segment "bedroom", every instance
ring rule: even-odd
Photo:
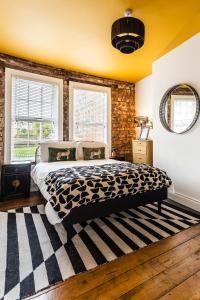
[[[68,0],[48,1],[2,0],[0,16],[0,139],[1,184],[0,205],[0,299],[153,299],[200,299],[200,268],[199,264],[200,218],[200,174],[199,143],[200,121],[199,115],[200,103],[199,59],[200,45],[200,1],[183,2],[179,0],[173,1],[173,6],[162,0],[149,1],[145,0],[72,1]],[[115,36],[117,30],[124,30],[127,26],[115,27],[111,42],[111,27],[120,18],[133,20],[135,33],[125,38],[123,32]],[[181,109],[178,104],[185,102]]]

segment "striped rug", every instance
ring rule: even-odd
[[[46,217],[43,204],[33,207],[27,207],[6,212],[0,212],[0,299],[8,299],[15,300],[35,293],[51,285],[64,280],[74,275],[94,268],[102,264],[116,259],[121,256],[135,251],[146,246],[175,234],[182,230],[200,222],[200,215],[197,213],[193,213],[165,201],[162,207],[162,216],[158,215],[156,204],[150,204],[143,207],[141,206],[136,209],[131,209],[117,214],[113,214],[105,218],[99,218],[83,223],[74,225],[74,229],[77,234],[73,237],[73,241],[71,245],[66,245],[67,239],[66,231],[62,225],[51,226]]]

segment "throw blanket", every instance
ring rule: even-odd
[[[45,180],[48,187],[47,190],[51,196],[50,201],[51,205],[57,212],[59,217],[63,219],[68,215],[73,208],[93,202],[102,201],[116,197],[120,197],[124,195],[132,195],[171,186],[172,181],[165,172],[157,168],[148,165],[142,164],[120,163],[122,164],[115,163],[117,164],[107,164],[95,166],[84,166],[67,168],[63,168],[49,173]]]

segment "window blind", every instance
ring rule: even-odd
[[[58,126],[58,87],[56,84],[52,84],[26,79],[19,77],[12,77],[12,84],[12,139],[11,152],[12,160],[32,160],[34,157],[35,150],[39,143],[39,142],[57,138]]]
[[[107,93],[88,90],[84,89],[80,89],[74,88],[73,93],[73,140],[88,140],[99,141],[107,143],[108,129],[108,98]]]

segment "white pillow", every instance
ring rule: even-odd
[[[77,146],[77,142],[69,141],[52,141],[50,142],[46,142],[40,143],[40,158],[41,162],[48,162],[48,154],[49,156],[48,149],[49,147],[58,148],[76,148]],[[77,154],[76,152],[76,156],[77,158]]]
[[[88,148],[92,148],[105,147],[105,159],[109,159],[109,149],[108,145],[102,142],[88,141],[84,141],[86,142],[77,142],[77,160],[82,160],[84,159],[83,152],[83,147]]]

